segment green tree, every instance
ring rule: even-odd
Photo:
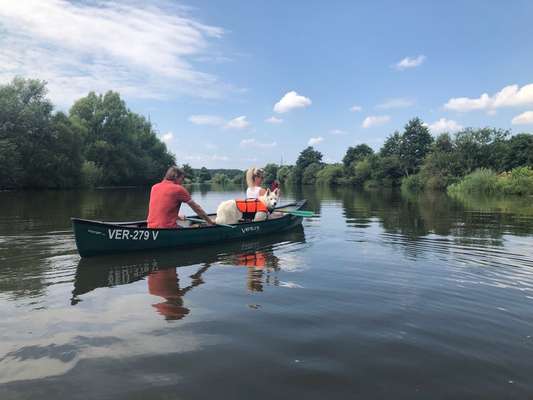
[[[195,172],[193,168],[188,164],[186,163],[187,164],[183,164],[182,169],[184,171],[185,177],[186,182],[194,182],[195,180]]]
[[[402,140],[402,137],[399,132],[396,131],[390,136],[386,139],[381,149],[380,150],[380,154],[382,157],[395,156],[399,157]]]
[[[202,167],[199,172],[198,177],[199,182],[202,183],[206,182],[211,180],[211,175],[209,171],[208,171],[206,167]]]
[[[313,164],[317,164],[321,165],[323,156],[320,152],[316,150],[311,146],[309,146],[301,152],[296,162],[295,168],[291,172],[291,180],[295,183],[301,183],[302,181],[304,172],[309,165]]]
[[[317,175],[322,168],[323,168],[322,164],[315,162],[316,163],[309,164],[305,169],[302,176],[302,184],[307,185],[312,185],[316,183],[316,179]]]
[[[533,167],[533,135],[524,133],[522,133],[511,137],[508,142],[508,151],[506,155],[505,154],[503,169],[507,171],[520,166],[528,166]]]
[[[38,80],[15,78],[10,84],[0,85],[0,148],[2,156],[0,162],[0,188],[49,188],[71,187],[79,184],[81,167],[80,142],[79,133],[62,113],[53,114],[53,105],[46,97],[46,83]]]
[[[281,183],[288,183],[292,168],[291,166],[283,166],[279,168],[277,174],[277,180]]]
[[[212,183],[220,185],[225,185],[230,183],[231,182],[227,175],[226,175],[222,173],[216,173],[212,178]]]
[[[158,138],[150,123],[143,117],[130,111],[118,93],[110,91],[103,95],[97,95],[92,92],[87,96],[75,102],[70,111],[70,118],[73,124],[82,127],[85,131],[83,137],[85,160],[93,162],[102,172],[101,185],[120,185],[147,184],[159,180],[169,166],[175,164],[175,157],[168,152],[166,146]]]
[[[316,178],[316,183],[328,185],[337,185],[341,183],[343,177],[343,173],[344,169],[342,164],[328,164],[317,173]]]
[[[426,155],[430,152],[433,139],[428,129],[419,118],[414,118],[406,124],[402,137],[400,147],[400,161],[402,162],[404,169],[406,175],[417,172],[419,167]]]
[[[270,185],[273,181],[277,179],[277,174],[279,167],[278,165],[273,163],[268,163],[264,168],[264,182],[266,185]]]
[[[354,147],[349,147],[342,161],[345,167],[349,167],[352,163],[360,161],[374,153],[371,147],[365,144],[361,144]]]

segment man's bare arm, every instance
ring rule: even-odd
[[[214,225],[215,223],[206,213],[201,206],[197,204],[194,200],[191,200],[187,203],[196,214],[203,219],[209,224]]]

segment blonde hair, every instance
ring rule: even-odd
[[[248,187],[254,187],[255,185],[254,178],[260,176],[264,176],[264,172],[262,168],[258,168],[252,167],[247,170],[246,175],[246,182]]]

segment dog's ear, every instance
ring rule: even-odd
[[[266,191],[265,195],[268,196],[270,195],[270,191],[269,187]]]
[[[279,192],[280,192],[279,188],[277,188],[274,190],[274,194],[277,196],[279,196]]]

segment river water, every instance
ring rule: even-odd
[[[0,193],[0,399],[203,399],[214,396],[225,399],[386,399],[525,399],[533,396],[533,199],[450,198],[443,194],[414,195],[400,192],[366,192],[347,189],[305,188],[296,190],[285,188],[283,201],[308,198],[308,208],[319,216],[304,220],[302,228],[274,236],[195,249],[148,252],[83,259],[78,256],[70,225],[70,217],[120,221],[145,219],[149,191],[142,189]],[[224,199],[241,197],[240,189],[193,188],[193,197],[210,212]]]

